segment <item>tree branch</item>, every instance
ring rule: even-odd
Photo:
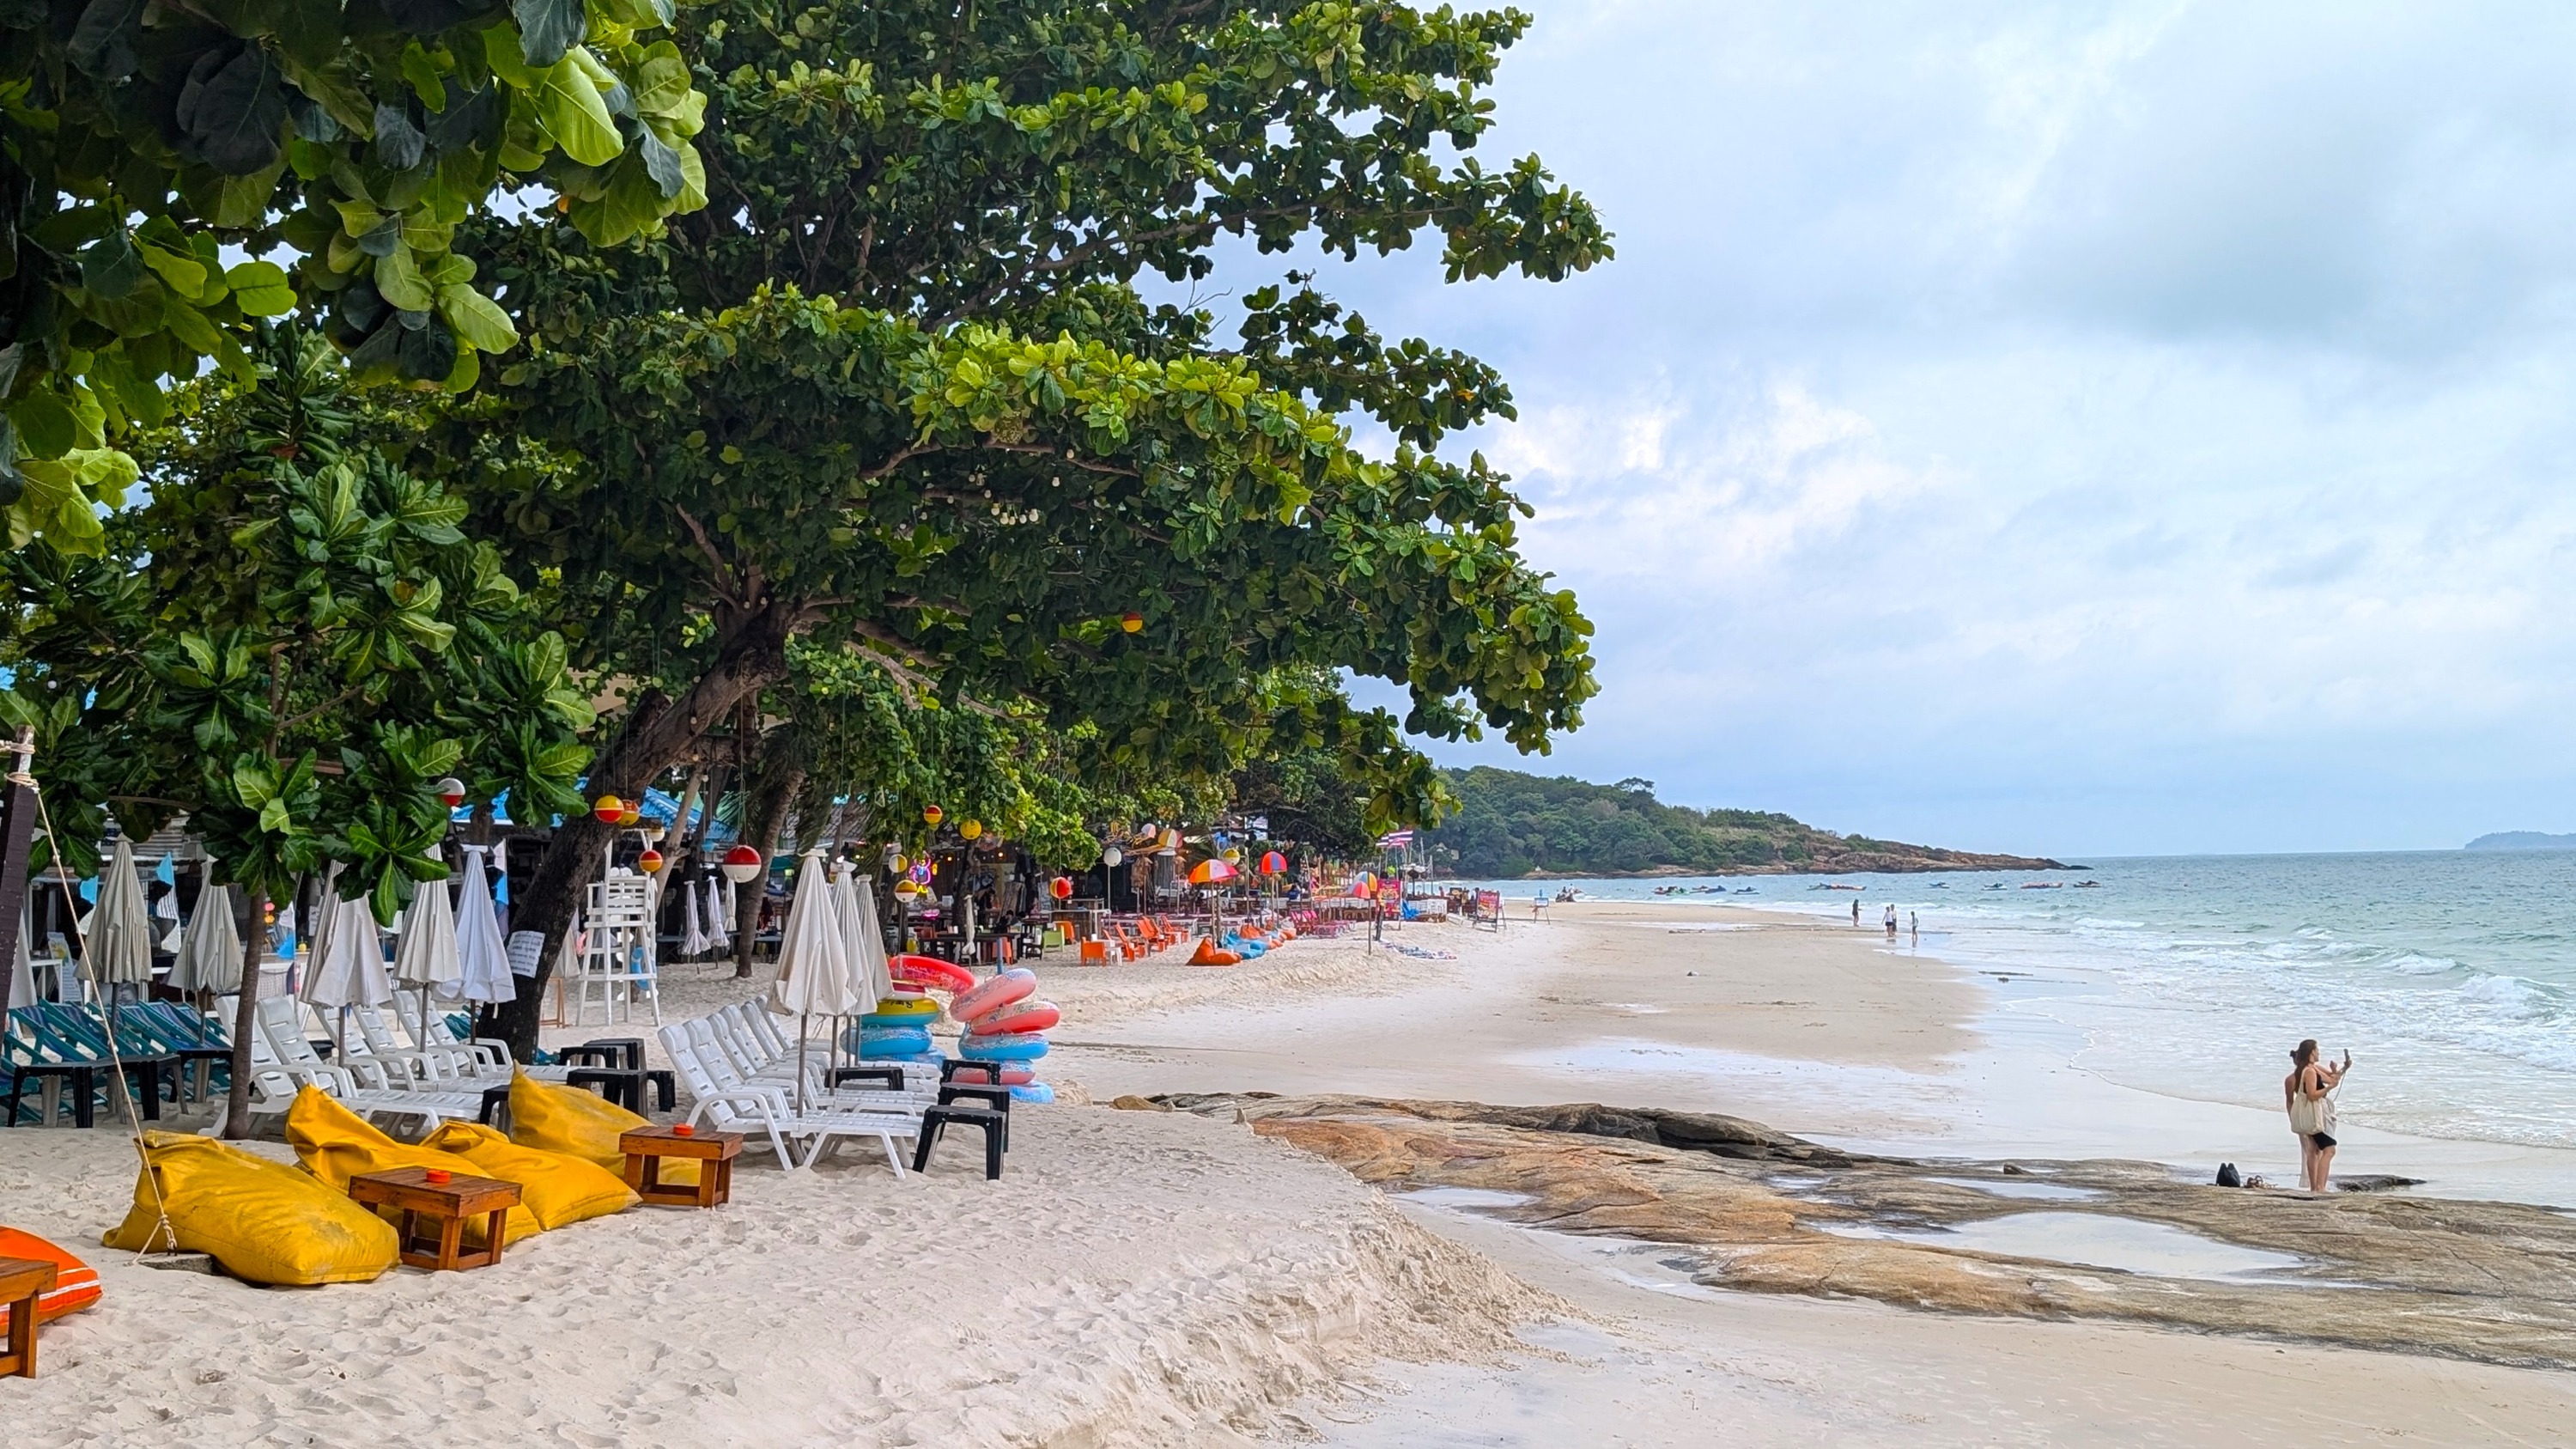
[[[728,603],[739,609],[749,609],[753,601],[743,597],[735,583],[735,572],[722,556],[706,531],[686,508],[675,503],[674,510],[690,533],[700,549],[708,558],[715,572],[715,586]]]

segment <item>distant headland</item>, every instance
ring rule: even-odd
[[[2509,831],[2486,834],[2474,839],[2461,848],[2469,850],[2576,850],[2576,834],[2554,834],[2532,831]]]
[[[1445,772],[1459,808],[1420,840],[1440,853],[1438,869],[1468,878],[1635,877],[1702,875],[1895,873],[2085,869],[2050,859],[1952,850],[1824,831],[1780,813],[1667,805],[1654,798],[1652,781],[1632,778],[1604,786],[1567,777],[1545,778],[1491,766]]]

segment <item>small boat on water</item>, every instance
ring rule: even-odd
[[[2034,889],[2054,889],[2063,888],[2063,883],[2053,882],[2024,882],[2020,888],[2027,890]]]
[[[2094,880],[2086,880],[2074,884],[2073,888],[2079,889],[2100,888],[2102,883]]]

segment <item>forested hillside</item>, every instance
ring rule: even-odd
[[[1441,852],[1440,871],[1478,879],[1532,874],[1571,875],[1907,872],[2065,868],[2051,860],[1947,850],[1819,830],[1782,813],[1666,805],[1654,798],[1651,782],[1633,779],[1605,786],[1568,778],[1544,778],[1496,767],[1447,771],[1461,808],[1422,839]]]

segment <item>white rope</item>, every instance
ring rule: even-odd
[[[5,778],[12,787],[27,787],[36,803],[43,832],[54,850],[57,880],[78,943],[78,967],[91,992],[102,1001],[101,1021],[111,1067],[111,1101],[122,1103],[131,1139],[155,1203],[156,1223],[140,1251],[140,1256],[150,1256],[166,1233],[171,1254],[179,1250],[176,1232],[168,1217],[161,1186],[152,1166],[123,1060],[116,1027],[116,1003],[96,976],[89,947],[86,922],[81,919],[61,851],[61,842],[52,825],[43,793],[28,767],[34,751],[32,729],[22,728],[18,741],[8,748],[17,755],[17,767]],[[246,983],[245,989],[255,989],[255,983]]]

